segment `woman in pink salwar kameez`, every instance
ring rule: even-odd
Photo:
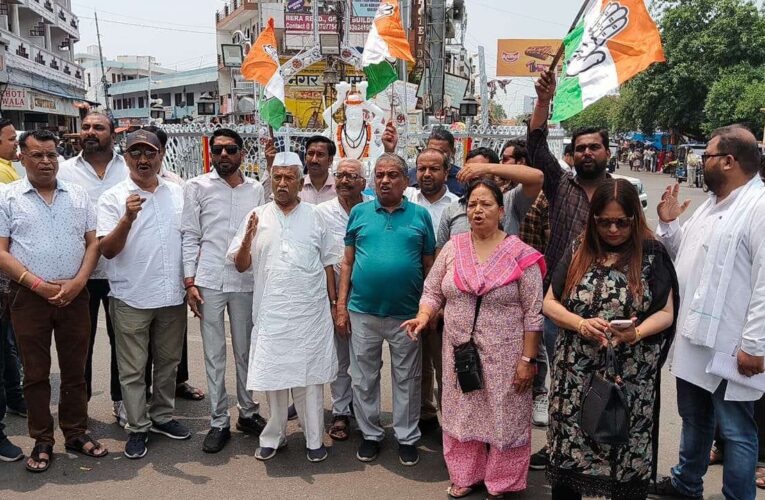
[[[526,489],[530,451],[532,402],[531,385],[535,370],[534,363],[543,323],[541,314],[544,261],[542,255],[513,236],[509,236],[499,229],[503,214],[501,193],[493,182],[479,179],[471,184],[466,195],[471,232],[455,236],[444,246],[426,280],[417,318],[404,323],[414,340],[440,308],[444,308],[442,410],[444,456],[452,483],[448,494],[454,498],[468,496],[476,485],[484,484],[491,498],[502,498],[503,493]],[[483,296],[473,337],[479,352],[483,375],[483,388],[469,393],[461,392],[454,367],[454,348],[469,341],[478,296]]]

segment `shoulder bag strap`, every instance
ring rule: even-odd
[[[475,333],[479,312],[482,301],[483,296],[478,295],[477,298],[474,315],[474,319],[470,337],[471,341],[472,341],[474,333]]]

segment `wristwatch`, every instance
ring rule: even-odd
[[[521,360],[526,362],[530,364],[536,364],[537,362],[536,358],[531,358],[524,355],[522,355],[521,358]]]

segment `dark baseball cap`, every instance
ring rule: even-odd
[[[140,129],[128,134],[126,142],[126,150],[130,150],[135,146],[141,144],[147,145],[158,151],[161,149],[161,144],[158,137],[155,134],[145,130]]]

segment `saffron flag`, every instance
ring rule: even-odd
[[[415,62],[410,49],[401,21],[398,0],[382,0],[378,8],[362,54],[362,66],[368,81],[367,98],[372,98],[397,80],[397,73],[392,64],[397,58]]]
[[[284,79],[281,72],[274,27],[274,19],[270,18],[266,28],[258,37],[241,66],[241,73],[245,79],[256,81],[265,87],[265,95],[260,104],[259,111],[261,119],[270,125],[274,130],[278,130],[284,122],[286,117]]]
[[[562,121],[575,115],[604,96],[616,90],[620,85],[656,62],[665,62],[660,35],[657,27],[647,10],[643,0],[591,0],[579,23],[564,39],[565,53],[565,62],[554,100],[554,110],[551,120],[555,122]]]

